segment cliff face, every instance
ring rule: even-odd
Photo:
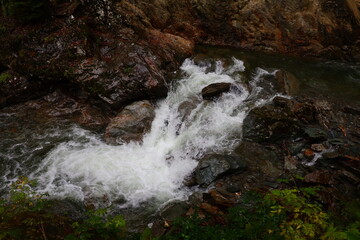
[[[132,1],[134,5],[141,9],[153,27],[159,28],[163,31],[179,35],[199,43],[227,45],[270,52],[307,56],[312,56],[330,58],[359,59],[360,55],[359,48],[360,25],[359,11],[360,3],[353,0],[297,0],[293,1],[271,0],[236,0],[232,1],[210,0],[186,0],[181,2],[173,0],[164,1],[160,0],[147,1]]]
[[[65,85],[76,91],[75,95],[117,109],[126,103],[140,99],[165,96],[167,91],[167,73],[176,70],[183,59],[191,55],[195,44],[224,45],[277,53],[351,60],[360,60],[360,34],[358,2],[350,0],[296,0],[292,1],[274,0],[234,0],[230,1],[212,0],[125,0],[118,1],[103,0],[52,1],[52,18],[39,23],[26,25],[18,25],[8,18],[1,17],[2,24],[0,39],[0,70],[6,77],[0,83],[0,107],[33,98],[48,92],[60,85]]]

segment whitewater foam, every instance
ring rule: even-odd
[[[197,160],[206,153],[213,152],[220,153],[231,152],[240,139],[243,120],[253,107],[267,102],[274,96],[268,93],[261,95],[264,89],[259,86],[260,78],[265,74],[274,74],[260,69],[250,81],[251,88],[245,85],[240,73],[245,70],[244,63],[234,57],[232,65],[225,67],[220,60],[215,63],[215,71],[209,71],[209,66],[200,66],[195,64],[193,60],[187,59],[181,67],[184,77],[176,82],[169,93],[167,98],[157,103],[156,116],[152,124],[151,131],[145,135],[142,142],[132,142],[118,146],[107,145],[92,133],[78,127],[72,129],[75,140],[63,143],[54,148],[40,164],[30,177],[39,181],[38,191],[48,193],[52,196],[60,198],[70,197],[82,201],[88,199],[106,199],[110,202],[121,200],[126,203],[122,206],[137,206],[142,203],[153,201],[157,203],[162,203],[170,199],[184,199],[190,192],[183,184],[184,178],[193,172],[197,164]],[[201,95],[202,88],[210,84],[218,82],[227,82],[233,85],[230,91],[221,95],[216,101],[203,101]],[[186,101],[192,102],[195,106],[186,118],[180,114],[179,106]]]

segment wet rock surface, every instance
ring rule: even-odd
[[[262,107],[253,109],[244,121],[243,130],[243,138],[251,140],[257,142],[261,142],[268,141],[266,142],[278,141],[296,136],[300,131],[300,125],[299,121],[296,116],[289,108],[270,105],[267,105]]]
[[[222,175],[226,173],[243,170],[246,168],[246,163],[239,158],[234,156],[222,155],[215,154],[206,156],[200,160],[198,165],[195,171],[196,173],[196,180],[199,185],[208,185]]]
[[[58,83],[70,82],[81,88],[93,97],[116,109],[134,101],[165,96],[167,91],[167,74],[175,71],[184,58],[191,55],[195,44],[225,45],[269,52],[283,53],[304,56],[320,56],[329,58],[353,60],[359,58],[360,54],[358,12],[343,1],[316,0],[296,1],[289,3],[275,0],[267,1],[254,0],[250,1],[236,0],[228,4],[218,0],[206,1],[163,1],[157,0],[150,3],[142,0],[130,1],[74,1],[52,2],[51,6],[53,17],[41,23],[18,25],[10,19],[0,16],[4,26],[0,39],[0,73],[10,72],[14,76],[1,83],[0,106],[5,106],[17,102],[23,102],[35,97],[34,91],[43,96],[53,90]],[[292,93],[296,88],[293,75],[283,72],[278,72],[277,77],[285,93]]]
[[[153,107],[148,101],[142,101],[122,108],[132,102],[166,96],[170,72],[176,71],[183,59],[191,55],[195,44],[223,45],[267,52],[303,56],[324,57],[328,59],[360,60],[360,29],[356,13],[342,1],[317,0],[313,1],[237,0],[230,3],[218,0],[150,1],[137,0],[129,1],[85,1],[63,1],[53,6],[54,13],[52,18],[41,23],[18,26],[1,15],[0,19],[5,29],[0,33],[0,73],[2,77],[0,84],[0,107],[4,114],[13,113],[19,119],[42,121],[65,119],[95,131],[101,131],[107,126],[105,138],[108,143],[115,144],[122,141],[140,140],[149,127],[154,116]],[[253,109],[245,119],[243,127],[243,141],[234,151],[234,155],[211,155],[201,159],[194,175],[198,185],[212,187],[191,202],[192,207],[181,202],[164,209],[162,218],[171,220],[178,216],[194,211],[194,205],[200,209],[199,216],[224,214],[229,206],[236,205],[238,197],[244,192],[254,189],[273,189],[279,187],[276,178],[298,175],[308,184],[325,186],[324,195],[330,205],[335,203],[330,198],[344,200],[358,197],[360,173],[360,124],[358,104],[345,104],[331,99],[287,98],[278,97],[270,104]],[[290,95],[296,93],[299,86],[293,74],[279,70],[275,76],[279,91]],[[178,108],[185,119],[196,105],[191,101]],[[164,234],[170,223],[160,221],[159,235]],[[210,98],[227,90],[229,86],[225,85],[222,91],[210,91]],[[19,129],[5,129],[0,126],[2,135]],[[119,109],[123,110],[114,118]]]
[[[202,95],[203,99],[210,100],[216,97],[220,96],[221,93],[230,91],[231,83],[213,83],[215,84],[211,84],[202,89]]]
[[[120,144],[125,142],[136,141],[141,141],[145,133],[149,131],[151,127],[152,122],[155,116],[155,108],[149,101],[145,100],[143,101],[135,102],[130,105],[126,106],[115,118],[113,118],[107,127],[105,133],[105,141],[110,144]]]
[[[227,156],[209,155],[200,160],[196,172],[197,183],[208,187],[203,193],[199,192],[189,198],[189,205],[186,215],[190,216],[196,213],[202,219],[208,217],[217,219],[221,222],[222,216],[226,215],[228,208],[239,204],[242,194],[250,190],[263,191],[274,189],[280,189],[293,181],[306,186],[321,186],[318,197],[331,208],[338,208],[337,201],[348,201],[359,196],[358,192],[360,177],[360,169],[358,136],[346,134],[348,127],[352,126],[353,122],[347,122],[344,117],[353,118],[349,116],[349,112],[338,111],[342,106],[337,102],[333,102],[316,99],[284,99],[280,98],[267,106],[282,106],[277,113],[284,111],[288,114],[293,114],[301,131],[294,135],[290,134],[276,141],[263,141],[260,137],[242,141],[235,149],[233,154],[246,168],[232,173]],[[322,118],[324,114],[333,116],[333,120],[324,127]],[[311,112],[312,117],[305,119],[300,109],[307,109],[307,113]],[[322,102],[322,107],[319,107],[319,102]],[[285,182],[279,181],[283,179],[287,180]],[[247,118],[252,118],[251,113]]]

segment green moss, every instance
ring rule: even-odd
[[[5,72],[3,73],[1,73],[0,76],[0,83],[6,82],[11,76],[9,73]]]

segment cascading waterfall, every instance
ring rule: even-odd
[[[221,62],[195,64],[194,60],[186,59],[181,68],[184,77],[176,82],[169,93],[167,98],[157,103],[156,116],[152,124],[151,131],[145,135],[142,142],[132,142],[118,146],[107,145],[98,137],[90,132],[74,126],[71,133],[73,140],[61,143],[51,150],[34,171],[30,174],[30,178],[38,180],[37,192],[46,192],[57,198],[74,198],[81,201],[88,199],[107,199],[108,202],[121,201],[123,206],[138,206],[144,202],[160,204],[172,199],[184,199],[190,192],[183,184],[184,178],[193,172],[197,164],[197,159],[210,152],[221,153],[231,152],[241,138],[242,123],[247,114],[252,108],[269,102],[276,93],[267,86],[261,86],[268,83],[262,80],[265,75],[273,75],[273,73],[259,68],[248,84],[241,74],[245,71],[244,62],[232,57],[232,63],[227,66]],[[233,83],[231,90],[214,101],[202,100],[201,91],[205,86],[219,82]],[[185,102],[189,102],[193,107],[188,110],[189,114],[185,116],[179,110]]]

